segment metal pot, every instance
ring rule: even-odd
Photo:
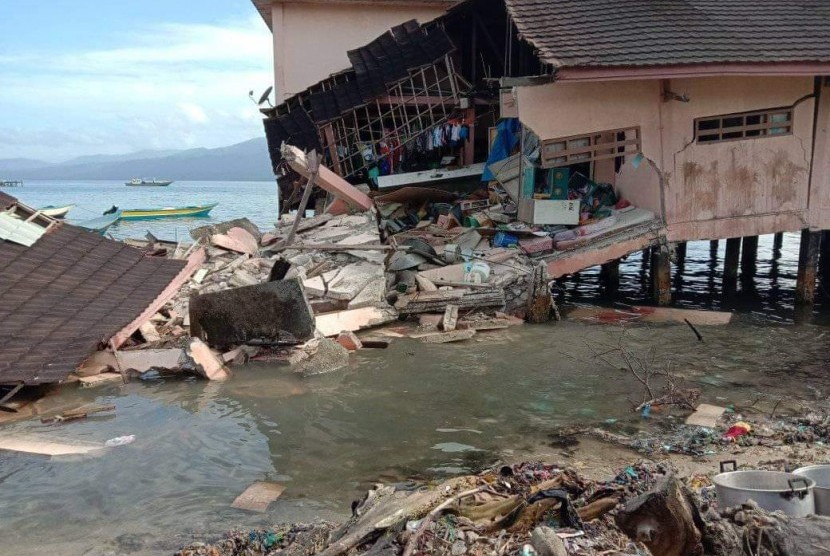
[[[774,471],[737,471],[736,461],[731,460],[720,463],[721,473],[711,479],[716,487],[719,505],[722,509],[739,505],[751,499],[768,512],[779,510],[792,517],[803,517],[815,513],[814,493],[815,481],[804,476]],[[733,470],[726,473],[726,467],[731,464]]]
[[[818,465],[806,466],[796,470],[792,473],[806,477],[814,481],[816,485],[814,489],[815,511],[817,515],[823,515],[830,516],[830,464],[822,464]]]

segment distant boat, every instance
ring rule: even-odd
[[[117,210],[114,212],[76,224],[76,226],[87,229],[92,232],[102,235],[114,224],[122,217],[122,210]]]
[[[146,208],[144,209],[126,209],[121,211],[121,220],[137,220],[176,217],[202,217],[207,216],[210,212],[218,203],[213,204],[183,207]],[[118,210],[115,206],[104,214],[112,214]]]
[[[6,180],[0,179],[0,187],[16,187],[23,186],[23,181],[19,180]]]
[[[65,206],[57,207],[50,205],[42,208],[38,210],[42,214],[53,218],[60,219],[64,218],[67,214],[75,205],[71,204]]]
[[[168,186],[173,183],[173,180],[158,180],[154,178],[151,180],[135,178],[126,183],[125,181],[125,185],[130,186],[162,186],[160,187]]]

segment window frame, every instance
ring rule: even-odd
[[[546,169],[584,163],[592,163],[603,160],[633,155],[640,153],[642,140],[641,130],[639,126],[606,130],[546,140],[542,141],[540,145],[540,157],[541,167]],[[611,135],[615,137],[620,133],[624,134],[625,139],[608,142],[598,142],[605,136]],[[553,149],[556,144],[564,144],[564,149]],[[586,142],[587,144],[571,146],[571,143]]]
[[[792,135],[794,124],[792,107],[779,107],[738,113],[734,113],[694,118],[694,131],[695,143],[703,145],[734,141],[751,140]],[[724,126],[724,121],[738,118],[742,119],[742,125]],[[747,119],[756,116],[765,121],[761,123],[747,125]],[[718,127],[701,129],[701,124],[718,121]],[[784,121],[773,121],[773,116],[784,114],[788,118]],[[770,133],[771,129],[784,128],[785,132],[777,133]],[[740,133],[740,137],[724,137],[725,134],[733,134]],[[701,141],[701,137],[717,137],[714,139]],[[758,132],[757,135],[747,135],[748,132]]]

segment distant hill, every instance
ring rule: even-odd
[[[180,180],[203,180],[256,181],[273,179],[265,138],[254,139],[226,147],[210,149],[198,148],[179,151],[143,151],[127,155],[95,155],[81,157],[61,163],[51,163],[28,159],[0,159],[0,177],[7,179],[44,179],[128,180],[135,177]]]

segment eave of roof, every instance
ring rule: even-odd
[[[830,74],[830,62],[818,63],[730,63],[684,64],[649,66],[577,67],[556,69],[555,81],[604,81],[646,79],[673,79],[724,76],[810,76]]]

